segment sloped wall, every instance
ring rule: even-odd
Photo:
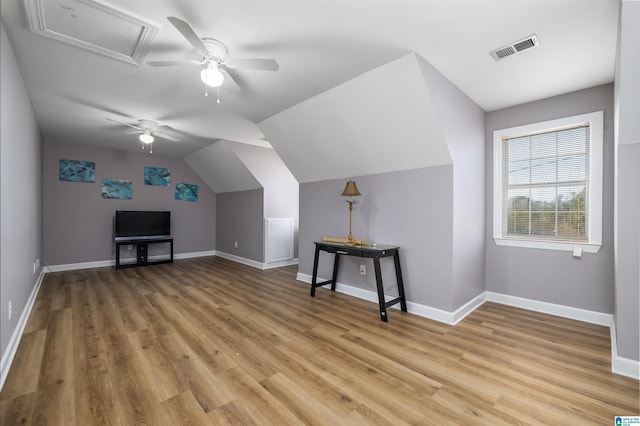
[[[452,312],[484,291],[484,149],[485,113],[421,57],[411,53],[395,61],[375,69],[259,123],[260,127],[300,183],[300,204],[299,273],[305,275],[312,274],[314,248],[313,243],[324,235],[346,236],[348,232],[348,210],[341,192],[347,179],[354,179],[363,195],[353,213],[353,232],[355,237],[368,239],[375,242],[399,245],[408,301]],[[375,292],[375,278],[371,271],[365,276],[359,275],[359,265],[367,260],[343,259],[339,282]],[[383,263],[384,282],[389,294],[396,294],[392,263],[386,267]],[[322,255],[319,274],[325,278],[330,274],[329,255]]]
[[[418,66],[415,53],[411,53],[385,65],[379,67],[279,113],[257,124],[300,184],[301,183],[428,167],[452,163],[445,139],[431,100],[430,91]]]
[[[263,187],[264,203],[264,218],[294,218],[294,258],[297,258],[298,247],[299,211],[299,185],[280,157],[273,149],[238,143],[233,146],[234,151],[238,157],[251,172]]]
[[[185,160],[192,168],[218,195],[216,209],[217,251],[261,263],[264,259],[264,218],[293,218],[295,238],[294,257],[297,257],[297,237],[299,217],[298,210],[298,183],[274,149],[224,140],[221,140],[186,157]],[[250,211],[245,210],[250,206]]]
[[[233,145],[238,145],[238,143],[224,140],[220,140],[212,144],[193,153],[183,158],[185,161],[215,193],[243,191],[263,188],[258,181],[237,156],[233,149]]]

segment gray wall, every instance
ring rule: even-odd
[[[341,176],[332,167],[335,162],[351,171],[362,170],[360,156],[345,154],[344,147],[361,146],[364,153],[372,146],[395,153],[392,157],[380,153],[376,162],[365,162],[368,168],[374,167],[381,173],[352,175],[364,196],[354,212],[354,222],[367,224],[360,234],[354,223],[354,236],[401,245],[408,301],[452,312],[483,292],[485,287],[484,257],[485,243],[485,112],[419,55],[410,54],[294,107],[261,123],[261,128],[278,135],[296,148],[285,152],[293,154],[300,145],[300,138],[292,141],[287,126],[277,126],[279,120],[294,120],[299,132],[303,123],[307,124],[306,133],[315,136],[316,130],[337,129],[332,136],[345,138],[337,151],[342,159],[325,166],[325,162],[317,161],[312,166],[322,170],[323,176],[333,171],[333,177]],[[346,179],[304,182],[300,188],[300,272],[310,274],[313,258],[313,241],[331,233],[345,236],[349,230],[339,228],[340,223],[347,224],[346,209],[339,195]],[[345,259],[345,267],[340,278],[343,283],[374,290],[375,284],[372,274],[363,278],[358,274],[358,259]],[[381,71],[412,87],[394,92],[392,102],[379,92]],[[396,134],[381,141],[361,132],[363,119],[387,113],[392,117],[403,116],[398,120],[374,120],[380,135]],[[409,170],[385,173],[389,168],[402,170],[405,166]],[[279,139],[274,146],[278,150],[285,144]],[[282,158],[294,162],[298,159],[292,155]],[[301,172],[301,176],[320,176],[320,173],[309,174]],[[358,94],[357,108],[351,96]],[[340,117],[335,116],[335,107],[339,105]],[[427,167],[408,167],[409,164],[420,164]],[[329,274],[327,265],[320,273]],[[358,158],[349,164],[348,158]],[[305,146],[314,142],[305,140]],[[410,162],[398,159],[412,158]]]
[[[353,234],[355,238],[364,238],[379,244],[398,244],[401,248],[400,255],[406,294],[409,301],[442,309],[449,310],[451,305],[452,255],[452,237],[453,173],[452,166],[448,165],[407,171],[352,177],[363,196],[354,198],[359,202],[353,209]],[[347,236],[349,220],[346,198],[340,195],[347,179],[323,181],[300,184],[300,229],[299,272],[312,275],[315,241],[319,241],[323,236]],[[371,260],[346,257],[342,261],[338,280],[343,283],[372,291],[376,288]],[[382,267],[384,283],[389,295],[397,295],[392,259],[383,259]],[[332,255],[321,253],[319,277],[331,277]],[[361,276],[358,269],[360,264],[367,265],[367,276]]]
[[[116,259],[113,244],[113,218],[116,210],[168,210],[172,212],[172,231],[175,254],[215,250],[215,195],[182,159],[160,157],[153,154],[101,149],[49,142],[45,142],[43,167],[44,187],[44,261],[49,265],[55,265],[110,260]],[[91,161],[96,162],[96,183],[63,182],[59,180],[59,159]],[[133,186],[133,198],[129,200],[103,199],[101,195],[101,178],[131,179]],[[144,185],[144,166],[170,168],[170,187]],[[175,200],[175,182],[199,184],[199,197],[197,202]]]
[[[485,291],[485,131],[486,113],[423,58],[418,57],[419,63],[430,91],[436,113],[442,128],[453,163],[453,257],[450,312],[454,310]]]
[[[11,336],[16,329],[20,317],[26,306],[29,297],[36,284],[41,268],[33,273],[33,263],[37,258],[42,259],[42,173],[41,169],[42,151],[41,137],[36,119],[11,46],[4,28],[0,22],[0,175],[1,213],[0,217],[1,237],[0,260],[0,344],[1,356],[5,355]],[[12,301],[12,318],[8,319],[8,303]]]
[[[238,157],[257,179],[263,187],[264,203],[264,218],[294,218],[294,258],[298,258],[299,204],[299,187],[298,183],[275,150],[246,144],[236,143],[234,147],[234,151]]]
[[[613,85],[609,84],[487,113],[486,196],[486,289],[493,292],[606,313],[613,313],[614,260],[613,255],[613,188],[614,180],[613,157]],[[506,128],[590,112],[604,110],[604,157],[602,247],[598,253],[584,253],[581,259],[574,259],[571,252],[497,246],[492,237],[493,158],[492,151],[493,131]]]
[[[263,227],[263,189],[222,193],[217,194],[216,215],[216,246],[218,251],[262,263],[264,259]],[[237,241],[237,248],[234,246]]]
[[[621,5],[616,76],[616,159],[617,172],[616,191],[616,213],[615,312],[617,351],[620,357],[640,361],[640,190],[637,186],[640,182],[640,79],[640,53],[638,49],[638,41],[640,37],[640,3],[623,1]]]
[[[640,316],[639,312],[640,296],[640,191],[638,186],[640,182],[640,141],[632,144],[622,144],[618,146],[618,187],[617,232],[615,314],[618,350],[618,355],[629,359],[640,360]]]

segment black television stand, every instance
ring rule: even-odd
[[[167,263],[173,263],[173,238],[164,236],[160,237],[115,237],[116,255],[115,268],[120,269],[124,268]],[[158,243],[170,243],[170,253],[168,254],[168,258],[163,256],[161,259],[149,259],[148,254],[148,245]],[[120,248],[124,245],[136,245],[136,253],[135,262],[121,263],[120,254]]]

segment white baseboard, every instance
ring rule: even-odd
[[[113,260],[106,260],[102,261],[97,261],[77,263],[68,264],[52,265],[46,265],[45,268],[50,272],[58,272],[75,270],[95,268],[114,266],[116,262]]]
[[[632,378],[636,380],[640,380],[640,361],[630,359],[618,356],[617,351],[617,343],[615,321],[613,318],[610,325],[611,345],[611,354],[612,366],[611,368],[613,373]]]
[[[245,258],[231,254],[223,252],[217,251],[215,255],[232,261],[263,270],[275,268],[284,266],[288,266],[298,264],[298,258],[294,259],[283,261],[267,263],[260,262],[250,259]]]
[[[576,320],[603,326],[610,327],[612,321],[613,315],[599,312],[534,300],[487,291],[485,291],[486,300],[502,304],[521,308],[538,312]]]
[[[6,349],[0,361],[0,391],[2,389],[21,340],[23,332],[33,307],[44,277],[44,268],[42,268],[30,295],[12,334]]]
[[[220,257],[239,263],[249,266],[251,266],[255,268],[262,269],[262,263],[254,260],[245,258],[220,251],[216,251],[216,256]]]
[[[45,267],[48,271],[53,272],[71,271],[72,270],[87,269],[105,267],[111,267],[115,266],[115,260],[105,260],[101,261],[97,261],[55,265],[46,265]],[[216,250],[211,251],[205,251],[181,253],[174,254],[174,259],[181,259],[201,257],[214,256],[216,255]],[[152,256],[151,259],[155,258],[159,259],[167,257],[164,255],[159,255],[157,256]]]
[[[298,258],[295,258],[287,260],[279,261],[263,263],[263,265],[262,269],[269,269],[287,266],[297,265],[299,262]]]
[[[185,253],[180,253],[174,254],[174,259],[184,259],[191,258],[204,257],[213,256],[217,255],[215,250],[210,251],[191,252]]]
[[[413,302],[407,301],[407,311],[413,314],[440,322],[450,325],[455,325],[484,302],[484,294],[480,294],[455,311],[451,312]],[[352,286],[338,282],[336,285],[336,291],[342,293],[378,304],[378,297],[377,292]],[[296,279],[310,285],[312,276],[310,275],[298,272]],[[400,309],[400,305],[394,305],[390,308],[396,309]],[[329,279],[319,277],[317,281],[325,281]],[[395,296],[389,296],[388,300],[395,298]]]

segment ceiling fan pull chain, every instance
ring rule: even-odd
[[[208,87],[205,83],[205,97],[209,96],[208,95]]]
[[[218,86],[217,89],[217,102],[219,105],[220,101],[220,86]]]
[[[150,145],[150,154],[152,154],[152,142]]]

